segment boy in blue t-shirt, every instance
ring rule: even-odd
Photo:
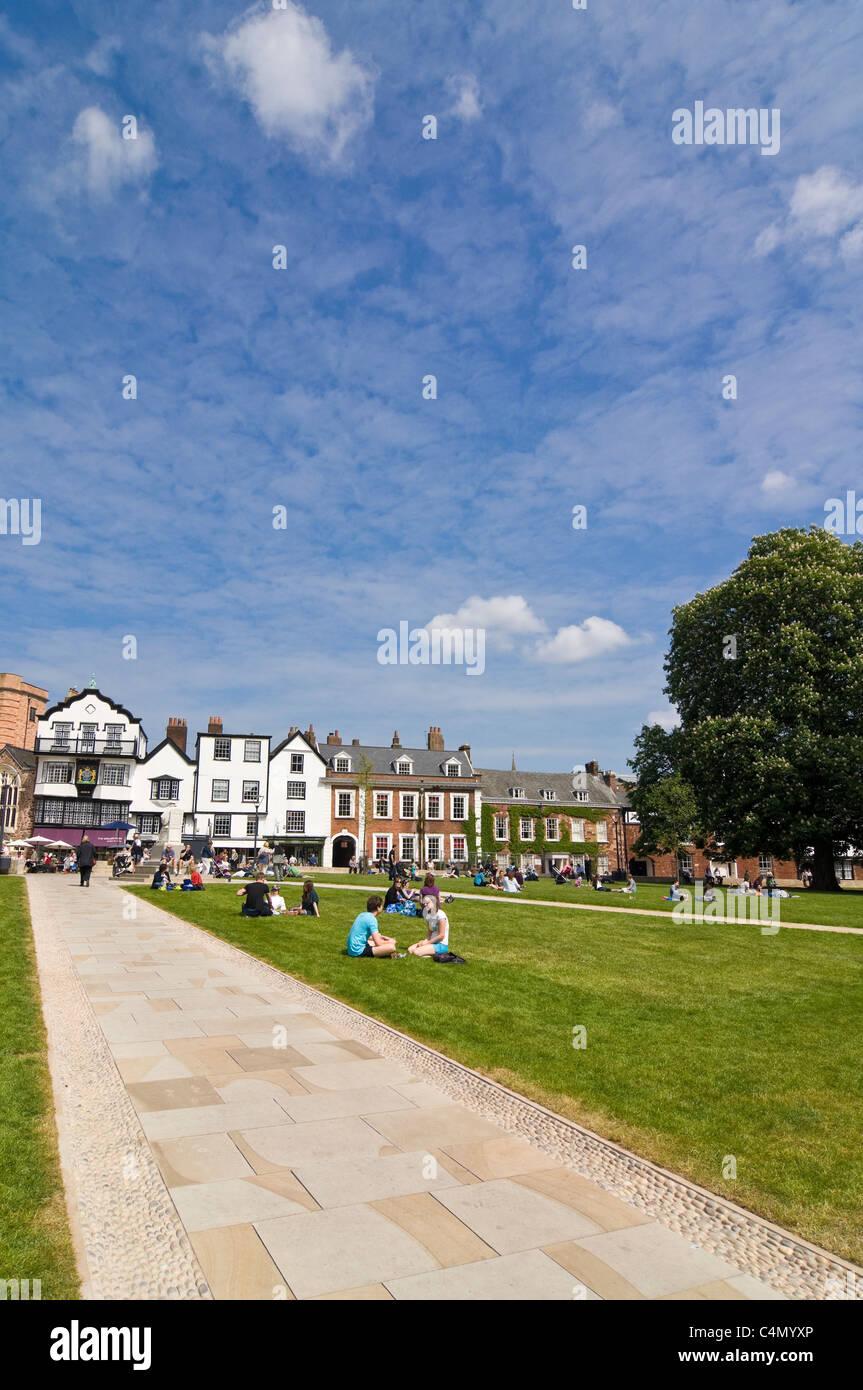
[[[384,936],[377,930],[376,919],[382,908],[384,900],[378,895],[372,895],[367,899],[366,911],[358,915],[351,926],[347,941],[347,955],[354,957],[393,957],[397,955],[395,938]]]

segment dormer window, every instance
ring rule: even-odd
[[[557,794],[555,790],[547,788],[544,788],[539,791],[540,798],[546,801],[555,801]]]
[[[444,772],[447,777],[457,777],[461,775],[461,768],[459,763],[455,762],[448,762],[444,767]]]
[[[351,769],[351,761],[349,757],[345,756],[339,756],[334,759],[334,770],[338,773],[348,773]]]
[[[585,803],[588,801],[588,792],[585,790],[577,790],[574,794],[576,802]]]
[[[408,759],[401,759],[395,763],[395,770],[398,776],[409,776],[412,772],[412,762]]]
[[[511,787],[508,793],[511,799],[525,799],[525,791],[523,787]]]

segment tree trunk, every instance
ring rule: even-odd
[[[832,839],[828,837],[823,837],[815,841],[814,846],[813,875],[813,888],[820,891],[841,891],[835,872],[834,852]]]

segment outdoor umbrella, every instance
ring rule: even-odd
[[[100,827],[103,829],[109,829],[126,831],[137,828],[131,823],[118,820]],[[124,843],[124,839],[116,841],[118,846]]]
[[[32,846],[45,845],[53,844],[49,837],[34,835],[24,842],[25,843]]]

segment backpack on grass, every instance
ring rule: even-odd
[[[436,954],[431,958],[437,963],[450,963],[463,964],[467,963],[465,959],[450,951],[446,953]]]

